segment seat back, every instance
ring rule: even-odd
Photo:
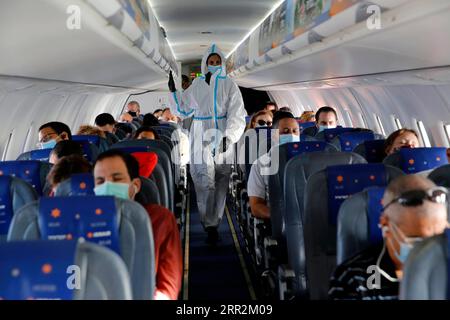
[[[343,202],[339,210],[337,232],[337,265],[350,258],[359,252],[371,246],[379,243],[383,240],[381,230],[378,226],[379,222],[379,218],[382,212],[382,207],[381,200],[385,191],[385,187],[372,187],[353,195]]]
[[[0,242],[6,241],[6,237],[8,232],[11,221],[15,213],[21,208],[27,204],[39,199],[37,193],[31,185],[21,179],[9,176],[0,176]]]
[[[20,241],[0,244],[0,254],[2,258],[0,262],[0,299],[12,300],[59,299],[66,300],[131,300],[132,296],[129,275],[125,265],[120,257],[109,249],[90,243],[71,241]]]
[[[74,174],[69,178],[63,181],[59,184],[57,189],[54,195],[58,197],[71,196],[82,196],[95,195],[94,191],[95,185],[94,178],[91,173],[85,173],[81,174]]]
[[[317,124],[314,122],[300,122],[298,119],[297,121],[299,126],[300,132],[301,133],[306,129],[312,127],[313,127]]]
[[[345,133],[358,132],[372,132],[372,130],[363,128],[359,128],[339,127],[335,127],[337,128],[330,129],[326,129],[321,132],[318,132],[314,137],[318,140],[329,142],[330,142],[336,137]]]
[[[450,188],[450,164],[448,164],[439,167],[433,170],[428,176],[429,179],[433,181],[436,185],[442,186],[448,188]]]
[[[24,207],[14,215],[8,235],[8,241],[48,239],[55,240],[69,240],[81,237],[88,241],[96,242],[119,252],[127,267],[130,274],[134,299],[152,299],[155,285],[155,261],[153,236],[151,223],[147,211],[139,204],[133,201],[106,196],[102,197],[88,196],[75,196],[71,197],[64,197],[44,198]]]
[[[346,152],[353,152],[356,147],[360,144],[366,141],[372,141],[379,138],[382,138],[382,136],[374,134],[373,132],[365,131],[359,132],[349,132],[341,134],[335,137],[330,143],[334,145],[341,151]]]
[[[111,147],[113,148],[122,150],[124,152],[132,154],[138,152],[152,152],[157,154],[158,158],[158,162],[150,178],[156,182],[159,188],[161,199],[165,207],[174,212],[175,184],[173,172],[172,168],[172,164],[166,153],[155,146],[145,146],[123,147],[118,147],[119,143]],[[145,141],[143,140],[135,140],[138,141]],[[149,141],[155,141],[153,140],[146,140]]]
[[[403,277],[400,286],[400,292],[399,296],[400,300],[450,300],[450,231],[447,229],[444,234],[432,237],[423,241],[415,246],[409,255],[404,267]]]
[[[352,165],[331,166],[314,174],[308,179],[305,194],[305,205],[303,227],[306,266],[306,272],[308,291],[312,299],[327,299],[329,279],[336,265],[336,251],[337,221],[339,209],[344,200],[350,196],[361,191],[370,186],[385,186],[392,180],[403,174],[396,168],[380,164],[358,164]],[[301,275],[305,270],[300,269]]]
[[[293,158],[288,162],[284,171],[284,185],[283,190],[285,190],[284,197],[285,207],[285,229],[287,245],[289,256],[289,263],[291,267],[297,270],[304,268],[304,244],[303,230],[304,208],[304,195],[308,179],[315,173],[320,171],[332,165],[347,164],[361,164],[367,162],[361,156],[353,153],[335,152],[331,154],[328,152],[315,152],[313,153],[307,153]],[[306,295],[306,279],[304,274],[298,273],[298,277],[294,280],[294,284],[299,295]]]
[[[0,175],[12,176],[20,178],[27,182],[31,184],[36,191],[40,196],[46,193],[48,188],[46,185],[46,178],[52,166],[51,164],[35,160],[25,160],[23,161],[8,161],[0,162]]]
[[[32,150],[21,154],[17,159],[17,161],[30,160],[34,160],[38,161],[47,162],[49,161],[50,154],[52,150],[51,148],[47,149],[42,149]]]
[[[140,177],[141,183],[141,191],[136,195],[135,200],[136,201],[144,206],[148,204],[155,204],[162,205],[161,200],[157,184],[154,181],[144,177]]]
[[[282,145],[274,146],[271,150],[270,154],[271,160],[271,175],[269,175],[269,205],[271,213],[271,217],[272,235],[275,239],[284,241],[284,221],[285,209],[284,188],[284,184],[286,165],[290,159],[294,158],[306,153],[317,152],[333,152],[338,151],[331,145],[321,141],[306,141],[302,142],[287,143]]]
[[[357,146],[356,147],[353,152],[357,153],[361,155],[366,159],[368,163],[381,163],[386,155],[384,150],[385,146],[385,139],[380,139],[378,140],[371,140],[365,141]]]
[[[385,164],[397,167],[403,170],[407,174],[412,174],[427,170],[429,170],[448,164],[448,161],[446,153],[446,148],[433,147],[431,148],[405,148],[401,149],[397,152],[386,157],[383,162]]]
[[[97,135],[73,135],[72,138],[73,141],[87,141],[90,143],[94,144],[98,149],[98,153],[101,153],[109,149],[109,145],[107,139],[101,137]]]

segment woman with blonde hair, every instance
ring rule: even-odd
[[[271,111],[266,110],[262,110],[257,112],[252,116],[250,121],[246,129],[246,130],[261,127],[271,127],[272,125],[273,115]]]
[[[81,125],[78,130],[76,134],[79,135],[96,135],[101,137],[102,138],[106,138],[105,132],[96,127],[88,125]]]

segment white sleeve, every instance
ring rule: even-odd
[[[172,113],[178,116],[183,119],[191,117],[194,113],[195,109],[199,107],[193,95],[193,90],[194,82],[186,91],[182,92],[177,91],[169,93],[169,105]]]
[[[227,117],[227,121],[225,133],[226,136],[231,139],[232,143],[238,142],[244,132],[246,124],[246,119],[247,113],[244,107],[243,99],[240,91],[238,87],[231,79],[231,85],[228,100]]]
[[[251,169],[247,185],[247,190],[248,196],[258,197],[264,199],[266,198],[266,187],[265,183],[264,178],[261,174],[260,165],[259,160],[256,160],[252,166]]]

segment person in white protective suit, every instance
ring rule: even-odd
[[[227,159],[232,159],[233,145],[239,140],[245,130],[247,112],[245,111],[242,96],[238,87],[231,79],[226,76],[225,58],[216,45],[212,45],[205,54],[202,60],[201,69],[204,76],[195,79],[189,88],[183,92],[176,90],[171,72],[169,77],[170,105],[173,113],[183,118],[194,117],[190,132],[191,155],[190,160],[191,175],[195,186],[198,208],[203,226],[208,234],[206,242],[213,245],[220,239],[217,230],[224,213],[228,185],[231,173],[231,166],[230,161],[219,161],[225,153]]]

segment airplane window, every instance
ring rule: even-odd
[[[379,133],[385,136],[386,136],[386,133],[383,126],[381,119],[378,115],[374,114],[376,120],[379,128]]]
[[[349,127],[353,127],[355,126],[353,122],[351,114],[349,110],[346,110],[346,113],[348,125]]]
[[[24,144],[22,149],[22,153],[26,152],[28,149],[29,142],[31,135],[32,131],[34,128],[34,123],[32,122],[29,129],[28,130]]]
[[[450,144],[450,124],[445,124],[444,126],[444,130],[448,141]]]
[[[13,136],[14,130],[9,134],[5,147],[3,151],[2,160],[3,161],[5,161],[7,157],[10,144],[11,141]]]
[[[403,128],[403,127],[399,118],[398,118],[394,115],[392,115],[392,120],[393,118],[394,125],[397,131],[398,130]]]
[[[364,128],[368,128],[367,124],[362,113],[359,112],[358,115],[359,119],[360,127]]]
[[[421,137],[425,147],[431,147],[431,144],[427,133],[424,125],[422,121],[417,121],[417,123]]]

